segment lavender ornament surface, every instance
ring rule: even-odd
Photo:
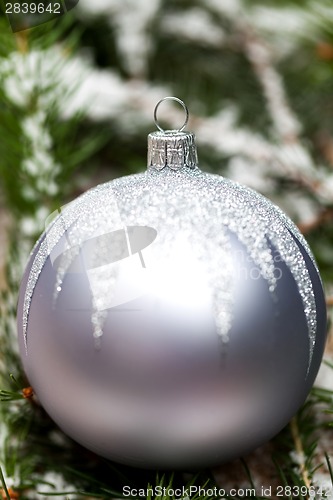
[[[33,251],[22,282],[18,308],[18,327],[22,359],[28,378],[44,408],[65,432],[88,448],[112,460],[143,467],[187,468],[216,464],[247,453],[273,436],[284,426],[304,401],[313,383],[321,361],[326,337],[326,308],[320,276],[310,250],[294,224],[271,202],[252,190],[219,176],[201,172],[198,166],[193,133],[163,130],[149,135],[148,170],[144,173],[120,178],[92,189],[65,207],[38,241]]]

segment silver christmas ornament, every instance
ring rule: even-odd
[[[194,134],[184,131],[188,116],[187,107],[179,99],[186,112],[186,121],[179,131],[160,130],[148,136],[148,168],[146,172],[117,179],[90,190],[65,207],[45,231],[33,250],[22,281],[18,307],[18,328],[22,361],[28,378],[45,410],[65,432],[84,446],[109,459],[139,467],[158,468],[188,468],[217,464],[245,454],[272,437],[286,424],[304,401],[313,383],[321,361],[326,337],[326,308],[320,276],[308,245],[293,223],[272,203],[254,191],[217,175],[201,172],[198,167]]]

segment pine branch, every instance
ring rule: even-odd
[[[15,378],[13,374],[10,374],[10,378],[11,380],[17,388],[17,390],[16,391],[4,390],[6,389],[0,390],[0,401],[3,402],[10,402],[19,400],[26,399],[30,400],[33,396],[34,395],[33,390],[31,387],[26,387],[22,389],[19,388],[19,385]]]
[[[165,485],[171,488],[178,484],[188,484],[180,474],[168,475],[140,472],[103,460],[78,446],[63,435],[35,401],[22,372],[15,344],[15,328],[16,300],[23,264],[22,256],[30,250],[32,240],[43,224],[46,213],[74,192],[73,174],[106,143],[99,131],[103,127],[112,130],[114,140],[95,158],[98,164],[120,165],[122,172],[136,171],[145,153],[145,145],[138,147],[136,137],[151,123],[151,110],[160,96],[179,92],[184,99],[193,103],[192,124],[204,149],[202,157],[210,170],[217,171],[227,167],[235,171],[233,160],[244,160],[243,166],[250,167],[262,183],[269,181],[268,194],[278,194],[284,203],[290,201],[289,185],[300,187],[307,198],[315,201],[319,214],[300,228],[315,240],[331,249],[333,235],[329,227],[332,217],[332,173],[323,165],[319,171],[315,165],[324,159],[330,163],[331,150],[311,141],[310,135],[299,131],[309,129],[310,114],[331,116],[330,106],[305,113],[289,96],[286,68],[276,64],[277,46],[257,28],[253,12],[257,6],[268,7],[259,2],[173,1],[154,5],[152,15],[147,11],[141,25],[136,22],[135,33],[145,37],[148,47],[137,71],[135,52],[140,46],[124,45],[122,25],[133,34],[133,24],[127,23],[126,10],[120,1],[116,14],[105,2],[105,15],[86,14],[84,19],[65,16],[60,23],[53,23],[13,36],[5,36],[6,26],[1,24],[0,36],[0,136],[0,170],[7,203],[22,231],[21,235],[13,235],[9,259],[8,288],[1,296],[0,334],[1,346],[1,390],[0,421],[6,435],[0,452],[3,475],[2,494],[14,498],[17,492],[23,497],[74,495],[78,498],[100,498],[121,497],[123,484]],[[273,440],[264,458],[271,462],[271,447],[276,464],[274,472],[282,484],[309,487],[324,460],[317,441],[333,422],[328,421],[333,411],[332,390],[314,388],[308,401],[286,429]],[[60,111],[66,95],[76,95],[77,87],[58,80],[64,66],[71,58],[78,46],[94,55],[89,71],[95,76],[96,93],[102,96],[92,109],[64,118]],[[61,54],[58,64],[49,75],[49,86],[33,88],[25,103],[10,101],[5,83],[9,74],[1,71],[12,58],[19,57],[20,64],[11,66],[11,77],[17,77],[17,71],[32,54],[40,54],[40,64],[59,46]],[[317,39],[331,37],[326,24],[321,26],[308,1],[302,7],[316,34],[315,50],[320,52],[320,64],[311,70],[314,79],[307,83],[302,72],[298,70],[297,91],[308,88],[308,94],[325,95],[322,80],[330,82],[326,94],[330,103],[331,88],[330,47],[318,47]],[[165,19],[168,13],[173,20],[182,15],[179,31],[189,18],[195,23],[196,9],[205,14],[212,28],[219,30],[218,44],[208,43],[210,33],[195,33],[187,28],[180,33],[167,31]],[[50,147],[42,149],[59,169],[46,172],[41,164],[34,174],[35,160],[40,149],[29,136],[29,126],[38,124],[38,136],[47,131]],[[252,488],[260,476],[261,466],[247,458],[230,466],[240,485],[240,468]],[[294,36],[292,40],[294,61],[305,59],[312,49]],[[292,143],[302,155],[289,163],[288,148]],[[177,127],[181,117],[172,112],[166,118],[171,127]],[[291,5],[285,0],[283,7],[273,6],[286,16]],[[291,455],[293,451],[302,458],[297,470]],[[207,485],[207,474],[203,473],[195,484]],[[27,244],[23,245],[23,229],[31,227],[32,232],[25,231]],[[332,468],[327,454],[326,463],[332,481]],[[276,25],[277,40],[286,41]],[[103,101],[105,95],[114,97],[108,101],[110,111]],[[318,256],[324,261],[324,251],[319,247]],[[329,253],[326,265],[331,268],[332,257]],[[28,159],[32,160],[30,172],[26,168]],[[135,5],[138,17],[142,7]],[[35,121],[41,111],[44,119]],[[129,74],[136,75],[136,80],[128,79]],[[333,299],[328,296],[327,302],[331,307]],[[325,2],[320,1],[316,8],[323,7]],[[231,484],[225,479],[226,491]],[[246,24],[242,15],[248,14]],[[49,190],[52,180],[54,192]],[[15,379],[7,375],[15,372]],[[328,206],[320,209],[324,201]]]
[[[299,141],[300,123],[290,108],[283,83],[281,77],[274,67],[269,49],[267,45],[254,30],[250,25],[240,20],[237,27],[243,37],[244,46],[247,56],[260,83],[267,101],[269,111],[279,142],[289,145]]]

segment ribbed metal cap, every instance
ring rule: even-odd
[[[198,167],[198,162],[197,151],[195,141],[195,136],[193,133],[174,130],[165,130],[153,132],[148,135],[148,169],[152,168],[156,170],[161,170],[165,168],[169,168],[173,170],[178,170],[184,167],[190,168],[192,169]]]

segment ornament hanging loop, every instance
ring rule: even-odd
[[[158,131],[153,132],[148,135],[148,170],[151,171],[155,170],[159,171],[164,169],[177,170],[185,168],[194,169],[198,167],[198,160],[194,134],[184,130],[188,122],[189,116],[188,108],[182,100],[176,97],[169,96],[160,100],[157,104],[154,111],[154,120],[157,127]],[[166,100],[174,101],[180,104],[183,108],[185,112],[185,120],[183,124],[179,129],[169,130],[164,130],[158,122],[157,113],[159,106]]]
[[[154,121],[157,127],[161,132],[165,132],[165,131],[160,125],[157,116],[157,112],[159,107],[163,102],[167,100],[171,100],[179,103],[183,108],[185,112],[185,120],[182,126],[178,129],[177,128],[177,132],[182,132],[185,128],[188,122],[189,118],[189,112],[187,107],[185,103],[180,99],[176,97],[171,96],[167,96],[160,100],[156,105],[154,112]]]

